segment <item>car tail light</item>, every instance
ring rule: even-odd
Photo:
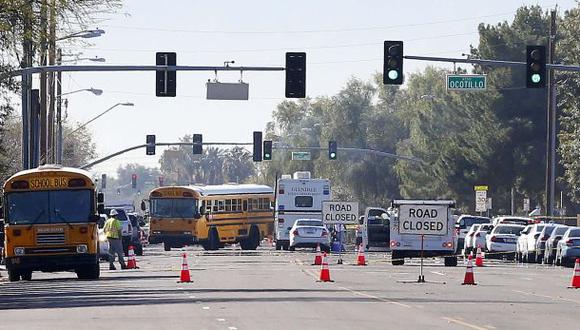
[[[480,237],[480,233],[478,233],[474,236],[479,237]]]
[[[390,243],[391,247],[393,247],[397,246],[397,242],[395,241],[391,241]]]
[[[321,237],[326,237],[328,234],[324,229],[321,234]]]
[[[300,236],[299,233],[298,229],[297,231],[296,229],[295,232],[294,230],[292,234],[296,236]]]
[[[572,246],[574,245],[574,241],[571,239],[570,239],[566,241],[566,245],[568,246]]]
[[[543,241],[545,241],[550,237],[548,236],[544,236],[540,239]]]

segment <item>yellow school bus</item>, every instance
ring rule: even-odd
[[[4,254],[10,281],[30,280],[34,271],[75,271],[79,279],[98,279],[100,275],[98,255],[98,240],[97,225],[99,214],[104,208],[102,194],[96,192],[95,185],[88,172],[82,170],[52,165],[47,165],[34,169],[18,172],[4,183],[3,210],[5,221],[5,231]]]
[[[263,185],[241,184],[239,185],[218,185],[193,187],[200,195],[200,209],[203,215],[196,225],[197,237],[200,244],[207,250],[216,250],[225,244],[240,243],[242,250],[255,250],[259,245],[262,237],[272,236],[274,220],[272,206],[274,198],[273,188]]]
[[[239,243],[243,250],[253,250],[258,247],[262,238],[271,235],[273,231],[273,213],[271,207],[273,199],[273,189],[267,186],[244,184],[232,184],[230,185],[182,186],[161,187],[153,190],[149,195],[150,215],[150,243],[163,243],[165,250],[190,244],[200,244],[207,250],[217,250],[226,244]]]
[[[148,241],[152,244],[163,243],[165,251],[169,251],[173,247],[182,247],[186,245],[192,245],[196,243],[196,224],[200,216],[198,204],[199,205],[200,194],[190,187],[170,186],[157,188],[151,191],[149,195],[150,232]]]

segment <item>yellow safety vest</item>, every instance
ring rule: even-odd
[[[122,227],[120,221],[114,217],[110,217],[106,222],[104,226],[104,231],[107,238],[111,238],[116,239],[120,238],[119,233],[121,231]]]

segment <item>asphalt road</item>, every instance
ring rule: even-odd
[[[314,254],[310,251],[285,252],[262,247],[257,251],[246,252],[230,248],[209,253],[196,248],[186,248],[193,283],[177,283],[181,265],[181,251],[164,252],[159,245],[147,247],[144,257],[138,257],[138,270],[109,271],[106,263],[102,263],[102,278],[98,281],[78,281],[73,273],[34,273],[32,282],[6,282],[6,271],[0,273],[0,329],[101,329],[107,327],[117,329],[353,329],[469,329],[577,328],[580,320],[580,290],[566,289],[571,280],[572,269],[539,265],[522,265],[500,261],[487,261],[486,267],[474,269],[477,286],[461,286],[466,267],[444,267],[441,260],[428,259],[424,270],[425,280],[438,283],[401,283],[407,280],[414,281],[418,278],[418,261],[409,262],[402,266],[392,266],[386,253],[367,253],[368,267],[354,266],[355,254],[344,255],[344,264],[338,266],[335,254],[330,259],[331,283],[316,282],[321,268],[312,265]]]

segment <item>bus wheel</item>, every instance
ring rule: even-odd
[[[257,248],[260,244],[260,234],[258,229],[256,226],[252,226],[249,233],[248,237],[240,242],[240,245],[243,250],[256,250]]]
[[[22,279],[22,280],[27,281],[31,281],[32,279],[32,271],[22,271],[21,270],[20,275]]]
[[[457,258],[458,257],[445,257],[444,260],[444,265],[449,267],[450,266],[457,266],[458,261]]]
[[[8,270],[8,275],[10,283],[11,282],[16,282],[20,280],[20,273],[16,270]]]
[[[219,235],[216,229],[214,228],[212,229],[211,230],[209,236],[208,250],[217,250],[219,249],[220,243]]]
[[[164,251],[170,251],[171,249],[171,245],[169,243],[165,242],[164,243]]]
[[[404,258],[403,258],[397,253],[394,252],[396,251],[393,251],[391,257],[393,266],[397,266],[404,265]]]
[[[281,250],[282,247],[280,243],[278,242],[276,242],[275,249],[276,250]]]
[[[95,280],[99,278],[100,276],[100,268],[99,263],[96,263],[96,264],[85,266],[76,270],[76,272],[78,279],[85,280]]]

